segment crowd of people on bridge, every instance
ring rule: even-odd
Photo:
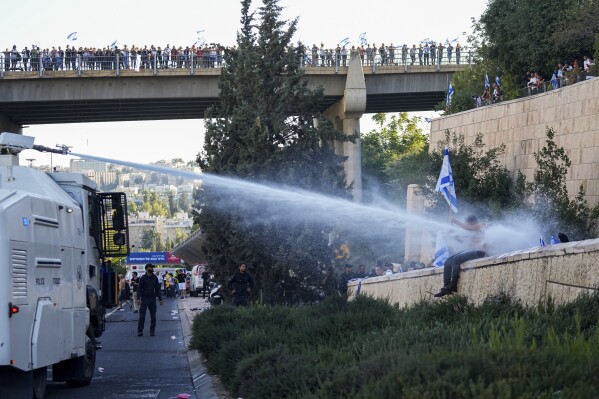
[[[60,46],[42,49],[37,46],[19,48],[15,45],[2,51],[3,71],[40,71],[40,69],[51,71],[88,70],[143,69],[192,68],[220,68],[223,64],[223,56],[227,47],[217,43],[211,43],[200,46],[179,46],[167,44],[163,47],[154,45],[113,47],[77,47],[68,44],[64,49]],[[302,65],[312,67],[345,67],[352,53],[359,54],[363,65],[368,66],[381,65],[427,65],[458,64],[462,63],[462,48],[458,42],[454,47],[451,42],[444,43],[431,41],[423,44],[409,46],[405,44],[401,46],[369,44],[350,47],[338,43],[336,47],[328,48],[322,42],[320,46],[304,47]]]
[[[458,65],[462,62],[462,47],[458,42],[454,47],[451,42],[447,41],[444,46],[443,42],[436,43],[432,41],[424,44],[420,43],[418,46],[414,44],[410,47],[406,44],[396,47],[391,42],[388,46],[383,43],[378,47],[376,43],[357,46],[353,46],[349,49],[345,46],[339,44],[334,48],[327,48],[322,42],[319,48],[315,43],[311,48],[310,54],[306,54],[309,66],[318,67],[333,66],[337,65],[342,66],[346,66],[348,55],[352,53],[359,53],[363,65],[369,66],[374,65],[433,65],[450,64],[454,63]]]

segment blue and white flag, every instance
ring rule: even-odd
[[[489,79],[487,72],[485,72],[485,86],[483,87],[487,88],[490,88],[490,84]]]
[[[359,35],[359,42],[361,46],[367,46],[366,32],[364,32]]]
[[[435,267],[439,267],[444,266],[445,261],[449,258],[450,254],[447,246],[443,237],[443,233],[438,231],[436,239],[436,243],[434,259],[433,263]]]
[[[74,41],[75,41],[79,38],[77,38],[77,33],[76,31],[71,33],[67,36],[67,40]]]
[[[446,104],[449,105],[451,104],[452,97],[454,93],[454,90],[451,82],[449,85],[447,96]]]
[[[501,82],[499,76],[496,76],[495,81],[495,83],[498,85],[496,86],[501,86]]]
[[[449,205],[451,209],[454,213],[458,213],[458,205],[455,190],[453,174],[451,168],[449,160],[449,154],[448,149],[449,148],[445,147],[444,157],[442,167],[435,190],[436,191],[442,193]]]
[[[425,121],[426,123],[430,123],[432,120],[432,118],[425,117]]]
[[[115,40],[110,46],[110,48],[116,48],[117,42],[117,40]]]
[[[541,237],[540,236],[539,243],[541,247],[544,247],[546,245],[543,238]]]
[[[555,89],[559,88],[559,85],[556,73],[554,72],[551,79],[551,84],[553,85],[553,89]]]
[[[350,41],[349,37],[347,37],[343,39],[338,43],[338,46],[342,47],[347,45],[351,42]]]

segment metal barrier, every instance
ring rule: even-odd
[[[540,84],[534,85],[528,85],[520,90],[520,96],[525,97],[535,95],[554,90],[559,88],[564,87],[586,80],[588,77],[586,71],[582,70],[577,72],[571,71],[566,72],[566,75],[559,78],[554,82],[549,81],[545,81]]]
[[[87,71],[106,71],[108,75],[120,76],[123,71],[133,70],[135,71],[152,70],[154,75],[158,75],[160,70],[173,69],[188,69],[191,75],[202,69],[222,68],[225,64],[222,54],[213,50],[209,51],[198,50],[174,54],[150,50],[133,53],[122,51],[116,54],[102,55],[91,52],[85,52],[62,57],[58,56],[51,57],[47,52],[34,53],[27,59],[16,60],[5,54],[0,55],[0,78],[4,77],[7,72],[37,72],[39,77],[50,76],[59,70],[64,77],[64,72],[72,71],[78,77],[85,76]],[[462,51],[459,57],[455,53],[450,56],[445,52],[441,54],[436,54],[435,58],[415,55],[413,59],[409,54],[405,57],[400,48],[391,54],[373,54],[369,58],[365,53],[361,65],[372,68],[373,73],[379,68],[391,66],[403,66],[406,72],[410,66],[421,65],[434,65],[438,71],[442,65],[449,65],[472,64],[476,53]],[[300,67],[333,67],[337,73],[343,68],[347,68],[351,55],[349,50],[347,53],[330,53],[324,58],[319,57],[315,63],[311,57],[311,53],[306,53],[304,57],[300,59]]]

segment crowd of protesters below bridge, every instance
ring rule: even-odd
[[[75,70],[79,69],[88,70],[138,69],[167,68],[218,68],[223,67],[223,56],[227,47],[215,43],[202,46],[177,46],[168,44],[164,47],[151,45],[138,46],[108,47],[98,48],[67,45],[65,49],[60,46],[42,49],[36,46],[26,47],[20,50],[14,45],[2,52],[3,71]],[[302,65],[310,67],[346,67],[351,53],[359,54],[364,66],[412,65],[424,65],[459,64],[464,62],[463,50],[459,43],[454,46],[448,41],[445,46],[441,43],[428,42],[423,45],[402,46],[369,44],[351,47],[338,45],[333,48],[326,48],[323,42],[320,46],[304,47]],[[468,54],[466,62],[472,61]]]

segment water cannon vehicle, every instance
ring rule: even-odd
[[[3,276],[0,280],[0,398],[31,398],[40,399],[45,396],[48,368],[52,366],[52,380],[66,382],[69,386],[77,387],[89,385],[94,375],[96,352],[101,346],[98,339],[105,329],[105,309],[117,306],[116,275],[111,265],[111,258],[126,256],[129,252],[129,240],[126,196],[123,192],[100,193],[91,179],[81,173],[48,173],[18,164],[18,153],[25,149],[67,154],[68,147],[53,149],[33,144],[34,138],[6,132],[0,134],[0,272]]]

